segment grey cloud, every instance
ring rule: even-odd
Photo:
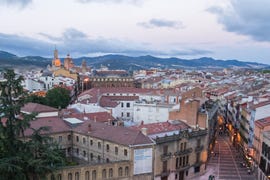
[[[239,34],[249,36],[253,39],[257,41],[270,41],[270,20],[269,22],[270,16],[270,0],[262,0],[258,2],[253,0],[241,0],[233,1],[231,0],[230,6],[224,8],[218,6],[209,8],[207,11],[211,13],[216,14],[218,18],[218,22],[224,26],[225,30]]]
[[[180,21],[174,21],[162,19],[156,19],[154,18],[152,19],[147,22],[141,22],[137,24],[137,25],[141,26],[145,28],[151,28],[160,27],[164,27],[178,29],[184,28],[184,26],[182,22]]]
[[[3,5],[12,6],[17,6],[22,8],[28,5],[33,1],[31,0],[0,0],[0,5],[3,4]]]
[[[56,37],[43,33],[38,34],[47,40],[41,40],[28,37],[15,35],[7,34],[0,33],[0,50],[8,51],[17,54],[21,56],[30,55],[51,56],[53,50],[55,46],[59,49],[60,55],[64,55],[69,53],[73,56],[81,56],[93,53],[110,54],[123,54],[132,56],[151,55],[159,56],[160,55],[172,56],[191,55],[203,55],[213,53],[210,51],[197,49],[179,50],[153,50],[150,45],[141,44],[128,41],[123,41],[116,39],[109,39],[103,38],[89,39],[86,34],[75,29],[70,28],[65,31],[60,37]]]

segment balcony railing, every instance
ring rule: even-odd
[[[171,158],[172,154],[171,151],[170,153],[166,153],[161,155],[161,160],[164,161],[165,161]]]
[[[181,150],[174,153],[175,156],[176,154],[176,156],[188,154],[192,152],[192,148],[188,148],[186,149],[185,149],[181,151]]]
[[[186,164],[183,166],[177,167],[176,170],[177,172],[185,170],[190,168],[190,164],[188,164],[190,163]]]

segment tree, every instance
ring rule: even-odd
[[[45,126],[37,130],[33,130],[32,136],[26,141],[24,138],[24,131],[28,128],[30,128],[30,123],[35,119],[35,114],[24,114],[19,111],[24,104],[25,94],[21,85],[21,81],[23,80],[22,76],[16,76],[13,70],[6,70],[4,73],[4,79],[6,80],[0,82],[0,94],[1,92],[0,101],[0,171],[1,179],[6,180],[12,179],[13,180],[17,180],[39,179],[43,177],[48,173],[50,173],[58,167],[64,165],[64,157],[57,146],[47,137],[40,134],[41,130],[46,131]]]
[[[48,106],[51,106],[57,108],[63,108],[67,107],[70,102],[71,98],[70,97],[70,91],[65,88],[59,87],[52,89],[47,92],[46,97],[46,101]]]
[[[32,95],[27,96],[25,100],[26,103],[31,102],[41,104],[46,105],[46,98],[44,97],[32,94]]]

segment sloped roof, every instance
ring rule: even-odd
[[[74,128],[75,133],[76,132],[90,135],[90,136],[109,141],[124,145],[126,146],[133,145],[148,144],[153,143],[150,138],[144,135],[139,131],[134,130],[124,127],[107,125],[103,123],[96,122],[89,120],[90,121],[86,121],[83,123]],[[88,125],[89,126],[90,125],[91,126],[91,130],[89,131]]]
[[[71,130],[70,126],[69,126],[60,118],[56,116],[54,117],[47,117],[37,118],[36,120],[30,121],[30,127],[37,130],[38,129],[41,127],[42,127],[46,126],[50,128],[49,131],[44,131],[40,132],[43,134],[58,133],[67,131]],[[24,131],[25,136],[30,136],[33,132],[33,130],[29,128],[27,129]]]
[[[21,109],[22,112],[32,113],[34,112],[38,113],[47,112],[57,112],[58,110],[58,109],[48,106],[36,103],[30,103],[32,102],[25,104]]]
[[[181,121],[170,121],[172,122],[167,121],[167,122],[154,123],[146,124],[141,124],[136,126],[132,126],[128,128],[136,130],[141,130],[143,128],[147,128],[147,134],[149,135],[161,133],[173,131],[180,130],[188,129],[189,127],[188,125]]]

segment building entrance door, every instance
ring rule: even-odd
[[[184,180],[184,171],[180,171],[179,174],[179,179],[177,180]]]

